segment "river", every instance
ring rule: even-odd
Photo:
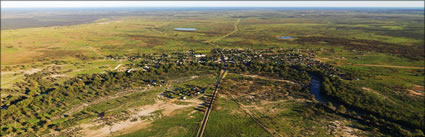
[[[329,100],[324,97],[324,96],[320,94],[321,86],[321,81],[319,76],[312,74],[310,74],[311,79],[310,92],[312,94],[313,94],[316,100],[320,102],[318,103],[322,103],[326,104]]]

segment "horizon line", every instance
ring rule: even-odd
[[[425,7],[359,7],[340,7],[330,6],[312,7],[305,7],[299,6],[301,7],[291,6],[262,6],[254,7],[242,6],[226,7],[214,6],[216,7],[208,6],[190,6],[186,7],[182,6],[115,6],[117,7],[112,6],[110,7],[3,7],[0,9],[55,9],[59,8],[70,9],[76,9],[81,8],[79,9],[88,8],[416,8],[425,9]]]
[[[176,7],[174,8],[181,7],[187,8],[194,7],[239,7],[297,7],[301,8],[303,7],[334,8],[347,8],[351,7],[356,8],[412,8],[424,8],[424,1],[1,1],[1,8],[97,8],[132,7]]]

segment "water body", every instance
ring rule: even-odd
[[[174,28],[174,30],[181,31],[195,31],[198,29],[194,28]]]
[[[324,96],[320,94],[321,86],[321,82],[320,77],[316,75],[310,74],[311,80],[312,78],[310,88],[310,93],[314,95],[316,100],[320,102],[318,103],[322,103],[326,104],[329,100],[324,97]]]
[[[289,36],[281,36],[280,39],[293,39],[293,37]]]

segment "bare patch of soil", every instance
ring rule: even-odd
[[[414,96],[419,96],[423,97],[425,96],[424,87],[422,86],[416,85],[411,88],[413,89],[407,89],[409,95]]]
[[[359,129],[348,125],[350,123],[347,121],[332,121],[327,125],[328,131],[332,136],[339,137],[358,137],[359,134],[361,134],[362,130]]]
[[[297,83],[288,80],[276,79],[269,78],[257,75],[252,75],[240,74],[240,75],[248,77],[256,78],[266,80],[274,80],[275,81],[284,82],[292,84],[296,84]]]
[[[155,104],[145,106],[131,109],[129,110],[131,115],[129,119],[108,125],[103,126],[102,128],[92,129],[89,127],[95,127],[104,124],[106,124],[101,121],[97,121],[97,122],[80,125],[82,128],[81,132],[83,136],[92,137],[99,137],[124,134],[130,133],[146,128],[150,126],[154,120],[150,119],[151,118],[145,119],[141,119],[141,117],[147,117],[152,116],[153,113],[160,111],[161,113],[161,117],[166,116],[170,116],[176,114],[173,112],[186,108],[193,107],[197,106],[203,102],[197,99],[193,99],[185,101],[191,104],[185,105],[178,105],[171,102],[176,100],[169,100],[163,101],[158,99]]]

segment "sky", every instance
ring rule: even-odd
[[[419,7],[424,8],[424,1],[1,1],[1,8],[62,8],[85,7]]]

